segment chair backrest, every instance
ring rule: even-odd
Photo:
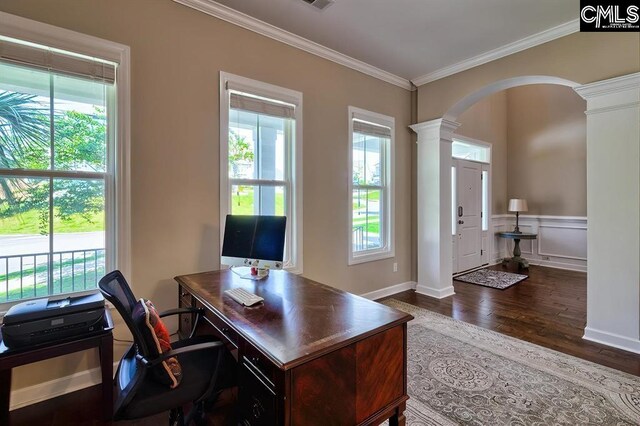
[[[118,270],[114,270],[103,277],[98,284],[101,292],[106,299],[113,304],[127,325],[133,337],[135,344],[142,355],[146,356],[150,353],[140,332],[134,323],[132,313],[137,301],[128,283],[122,273]]]

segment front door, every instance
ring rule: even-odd
[[[457,249],[457,272],[468,270],[481,266],[482,262],[481,250],[482,246],[482,165],[475,162],[457,159],[454,163],[456,171],[457,192],[456,196],[457,204],[455,214],[456,233],[454,238],[458,239],[454,242]]]

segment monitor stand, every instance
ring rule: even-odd
[[[231,267],[232,271],[237,274],[240,278],[252,280],[261,280],[269,276],[269,269],[265,268],[245,267]]]

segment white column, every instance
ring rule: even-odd
[[[455,294],[452,283],[451,188],[451,174],[452,136],[459,123],[443,119],[438,119],[409,126],[418,134],[417,171],[417,273],[418,281],[416,292],[441,299]]]
[[[580,86],[574,90],[587,101],[587,214],[588,218],[587,317],[584,339],[640,353],[640,110],[640,73],[625,76]]]

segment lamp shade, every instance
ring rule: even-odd
[[[524,212],[528,211],[528,207],[527,202],[525,199],[510,199],[509,203],[508,210],[514,212]]]

